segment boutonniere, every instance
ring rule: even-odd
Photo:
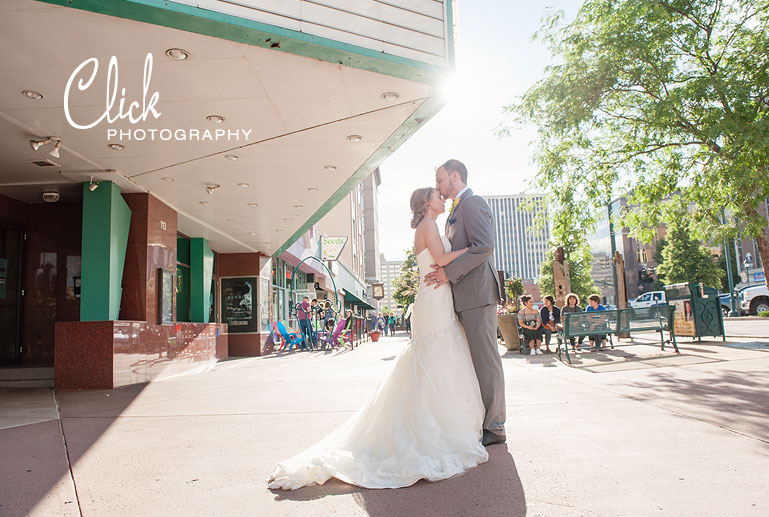
[[[454,199],[452,202],[450,210],[450,213],[453,213],[458,205],[460,204],[461,198],[457,197],[459,198]]]

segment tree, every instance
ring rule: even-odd
[[[568,251],[564,248],[566,260],[568,261],[571,284],[571,291],[579,296],[580,300],[586,300],[588,296],[597,292],[597,288],[591,275],[592,265],[592,255],[586,241],[583,241],[576,250]],[[551,242],[551,247],[546,253],[545,259],[542,265],[541,272],[538,281],[541,293],[545,295],[549,294],[554,295],[553,274],[552,266],[554,259],[555,244]]]
[[[678,224],[669,228],[667,236],[667,242],[662,251],[662,261],[657,268],[658,277],[663,284],[672,284],[688,282],[701,282],[705,285],[720,288],[722,272],[708,249],[690,235],[685,224]]]
[[[536,37],[544,40],[561,63],[547,68],[545,77],[530,88],[516,104],[508,107],[522,123],[535,123],[539,128],[535,158],[538,168],[536,187],[554,194],[551,209],[588,222],[616,191],[628,196],[629,210],[618,216],[617,227],[629,227],[632,236],[651,243],[654,231],[661,223],[674,223],[681,207],[687,208],[689,228],[698,239],[720,242],[741,232],[756,239],[765,272],[769,263],[766,216],[759,211],[760,203],[769,196],[769,64],[769,0],[587,0],[572,23],[563,27],[561,13],[547,15]],[[577,201],[590,205],[587,209],[574,211]],[[722,224],[722,210],[731,216]]]
[[[394,292],[393,297],[398,304],[403,306],[404,315],[410,304],[414,301],[419,283],[419,275],[415,251],[413,247],[406,251],[406,258],[401,268],[401,274],[393,281]]]

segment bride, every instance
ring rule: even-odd
[[[444,202],[436,188],[416,189],[410,200],[413,217],[411,225],[415,230],[415,248],[420,277],[420,282],[412,315],[412,338],[371,398],[346,421],[311,448],[277,465],[268,479],[270,489],[292,489],[326,482],[331,477],[366,488],[396,488],[409,486],[421,479],[436,481],[457,475],[487,460],[489,455],[481,444],[482,425],[485,411],[465,335],[455,315],[451,290],[447,283],[435,288],[424,285],[424,275],[432,271],[431,264],[446,265],[468,250],[450,251],[448,240],[440,235],[435,220],[444,210]]]

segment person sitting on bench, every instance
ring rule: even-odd
[[[588,297],[589,304],[585,311],[586,312],[594,312],[605,311],[609,310],[605,306],[600,304],[600,296],[597,294],[593,294]],[[603,351],[607,342],[606,335],[604,334],[599,334],[597,335],[590,335],[589,338],[593,350],[598,350]],[[598,347],[600,342],[600,348]]]

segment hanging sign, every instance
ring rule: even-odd
[[[321,257],[323,261],[336,261],[344,248],[349,238],[345,236],[335,237],[331,237],[325,236],[321,238]]]

